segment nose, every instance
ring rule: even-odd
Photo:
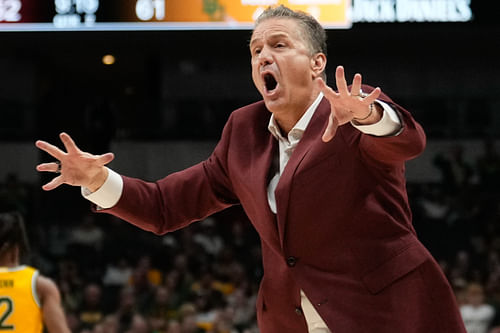
[[[264,46],[259,54],[259,62],[261,66],[263,66],[268,65],[273,63],[273,60],[272,55],[268,47],[266,45],[265,48]]]

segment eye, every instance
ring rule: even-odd
[[[275,44],[275,48],[284,48],[286,46],[285,43],[280,42]]]
[[[253,55],[257,55],[261,53],[261,48],[254,48],[252,52]]]

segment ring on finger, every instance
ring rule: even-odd
[[[351,96],[356,97],[364,98],[368,96],[370,94],[365,93],[361,90],[360,89],[359,94],[355,95],[351,95]]]
[[[55,172],[57,173],[61,173],[61,170],[62,166],[60,161],[56,161],[57,168]]]

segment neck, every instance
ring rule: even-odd
[[[319,91],[315,91],[307,102],[301,105],[298,105],[295,107],[288,106],[286,109],[282,110],[273,111],[274,117],[282,132],[282,135],[286,136],[302,117],[313,103],[319,95]]]
[[[19,266],[19,252],[17,248],[15,248],[5,253],[0,259],[0,267],[10,267],[8,268]]]
[[[276,122],[279,126],[279,127],[283,136],[287,136],[288,134],[302,116],[305,113],[303,113],[298,117],[281,117],[276,114],[274,114]]]
[[[19,263],[18,262],[6,261],[0,261],[0,267],[4,267],[11,268],[19,266]]]

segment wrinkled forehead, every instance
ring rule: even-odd
[[[261,40],[265,40],[271,37],[275,37],[281,36],[304,41],[303,34],[303,30],[299,23],[295,19],[289,18],[268,18],[257,24],[252,33],[250,41],[250,45],[255,42]]]

